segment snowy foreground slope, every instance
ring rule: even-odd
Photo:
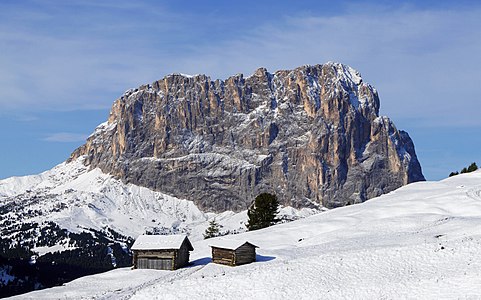
[[[229,236],[226,238],[248,240],[258,246],[258,262],[238,267],[221,266],[210,263],[210,251],[208,244],[213,240],[195,241],[191,259],[193,266],[172,272],[168,271],[118,269],[108,272],[78,279],[63,286],[34,292],[15,297],[19,299],[247,299],[406,299],[481,299],[481,171],[452,177],[439,182],[427,182],[411,184],[388,194],[360,204],[336,209],[296,221],[253,232]]]
[[[218,214],[203,212],[191,201],[174,197],[132,184],[126,184],[97,169],[89,170],[83,163],[83,157],[69,163],[63,163],[46,172],[36,175],[10,178],[0,181],[0,274],[0,297],[4,297],[62,284],[85,275],[90,275],[115,268],[130,266],[132,261],[131,253],[128,248],[137,236],[146,232],[160,234],[187,233],[192,241],[201,240],[210,220],[215,219],[222,226],[221,234],[244,232],[247,219],[246,211],[237,212],[227,211]],[[290,207],[282,207],[280,218],[287,220],[297,219],[320,212],[320,210],[304,208],[298,211]]]

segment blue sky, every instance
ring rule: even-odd
[[[95,127],[106,120],[113,101],[129,88],[152,82],[170,73],[207,74],[213,79],[224,78],[237,73],[249,74],[262,65],[270,71],[333,61],[345,63],[360,71],[365,81],[370,83],[378,90],[381,101],[381,114],[389,116],[399,129],[407,130],[415,142],[417,153],[427,179],[438,180],[474,161],[481,163],[481,83],[481,4],[477,1],[192,1],[64,1],[34,0],[28,1],[2,0],[0,7],[0,178],[37,173],[48,169],[65,160],[75,148],[82,144]]]

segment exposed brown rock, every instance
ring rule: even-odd
[[[173,74],[153,83],[128,91],[114,103],[107,123],[100,125],[86,143],[72,154],[71,159],[86,155],[85,162],[93,168],[97,167],[128,182],[144,186],[179,197],[192,200],[201,208],[208,211],[241,210],[246,209],[258,193],[274,192],[283,204],[301,207],[319,203],[330,208],[361,202],[414,181],[424,180],[413,144],[407,133],[397,130],[388,117],[379,117],[379,99],[375,89],[361,80],[359,73],[344,64],[328,63],[323,65],[303,66],[291,71],[278,71],[271,75],[262,67],[247,79],[240,74],[223,81],[211,79],[204,75],[188,76]]]

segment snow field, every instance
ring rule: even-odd
[[[457,176],[438,182],[415,183],[364,203],[336,209],[292,222],[256,231],[223,237],[238,240],[246,240],[258,246],[258,262],[242,266],[230,267],[210,263],[210,249],[208,245],[213,240],[197,240],[192,243],[195,249],[191,254],[193,266],[175,271],[160,271],[120,269],[105,273],[78,279],[63,286],[22,295],[24,299],[60,299],[64,298],[75,299],[89,298],[94,299],[439,299],[481,299],[481,171]],[[89,287],[87,283],[93,281],[94,285]]]
[[[191,240],[203,239],[203,234],[208,226],[210,220],[214,218],[222,227],[220,232],[244,232],[247,219],[246,211],[236,213],[229,211],[218,214],[201,212],[192,201],[174,197],[142,187],[131,184],[125,184],[109,175],[102,173],[99,169],[89,170],[82,164],[82,158],[70,163],[63,163],[50,170],[38,175],[19,177],[14,177],[0,181],[0,200],[5,203],[14,202],[19,211],[8,213],[13,219],[23,223],[30,222],[40,223],[51,221],[72,232],[77,232],[89,229],[101,230],[110,228],[122,234],[135,238],[146,231],[161,233],[189,233]],[[281,211],[280,215],[289,218],[300,218],[317,213],[319,210],[309,209],[298,210],[285,206]],[[42,255],[49,251],[61,250],[54,247],[50,249],[36,248]],[[25,214],[26,211],[39,212],[34,214]]]

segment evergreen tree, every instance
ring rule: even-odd
[[[464,167],[460,172],[454,171],[456,172],[451,172],[449,175],[449,177],[460,174],[472,172],[478,170],[478,167],[476,163],[474,161],[468,168]]]
[[[262,193],[256,197],[254,202],[248,210],[248,222],[247,227],[249,231],[255,230],[271,226],[277,222],[276,216],[278,212],[279,203],[276,196],[268,193]]]
[[[467,172],[472,172],[477,170],[478,168],[478,167],[474,161],[469,167],[468,166]]]
[[[218,236],[220,235],[220,226],[216,221],[214,218],[213,220],[209,222],[209,226],[206,230],[203,236],[204,236],[204,239],[206,239]]]

